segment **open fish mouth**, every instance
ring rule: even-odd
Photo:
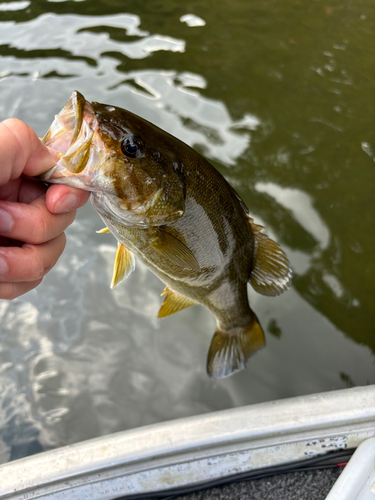
[[[72,174],[78,174],[86,167],[90,154],[91,139],[94,133],[92,127],[94,116],[92,108],[89,102],[79,92],[74,91],[65,106],[55,118],[53,122],[42,141],[47,146],[55,150],[60,159],[58,164],[66,170],[65,175],[61,167],[59,176],[64,177]],[[43,180],[48,181],[52,174],[56,179],[56,166],[39,176]]]
[[[81,128],[83,117],[83,112],[86,101],[80,92],[74,91],[66,104],[59,114],[55,116],[55,119],[44,137],[42,141],[45,145],[54,149],[59,153],[65,154],[77,139]]]

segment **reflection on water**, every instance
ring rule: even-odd
[[[322,256],[325,250],[329,247],[331,235],[328,228],[314,207],[311,198],[307,194],[296,188],[283,188],[272,183],[267,183],[257,182],[254,187],[258,192],[265,193],[272,197],[283,207],[290,210],[295,221],[299,223],[302,229],[311,234],[318,243],[318,248],[314,248],[308,252],[304,252],[300,250],[294,250],[284,245],[284,249],[288,256],[293,269],[300,276],[307,274],[313,267],[318,268],[317,262],[322,261]],[[338,299],[342,299],[346,301],[350,295],[344,288],[337,277],[327,272],[322,264],[319,267],[321,271],[321,279]],[[350,297],[351,306],[357,307],[361,304],[358,299],[354,297]],[[268,235],[270,236],[274,233],[268,230]],[[264,221],[261,224],[266,225]]]
[[[187,14],[183,16],[180,19],[181,22],[184,22],[190,27],[204,26],[206,24],[204,20],[193,14]]]
[[[219,160],[228,165],[234,165],[235,161],[248,147],[250,143],[250,136],[247,132],[240,134],[234,130],[239,129],[255,130],[261,122],[253,115],[245,115],[241,120],[235,121],[231,118],[225,105],[221,102],[206,98],[191,89],[193,87],[206,88],[206,81],[198,75],[187,73],[143,71],[141,72],[130,72],[127,79],[120,84],[134,81],[139,89],[147,91],[149,95],[135,91],[139,96],[153,98],[154,106],[162,113],[162,109],[168,113],[168,127],[163,127],[185,142],[198,147],[203,150],[204,154],[213,159]]]
[[[139,17],[134,15],[97,16],[83,16],[44,14],[34,20],[19,24],[3,23],[1,38],[3,42],[13,49],[25,51],[64,51],[74,57],[74,61],[64,61],[63,68],[60,59],[52,58],[38,60],[38,70],[35,72],[35,61],[26,62],[22,71],[29,70],[33,79],[63,77],[71,79],[82,74],[92,94],[92,78],[99,79],[97,84],[117,91],[112,93],[112,103],[122,105],[126,100],[126,93],[130,91],[142,101],[153,99],[152,105],[147,101],[142,105],[157,110],[158,117],[153,112],[150,118],[187,143],[200,146],[206,155],[231,166],[250,144],[250,137],[248,133],[236,134],[235,129],[255,130],[260,122],[255,116],[246,113],[239,121],[233,121],[224,103],[207,98],[193,91],[191,87],[206,88],[206,81],[202,76],[186,72],[146,70],[121,73],[117,72],[117,61],[113,59],[113,53],[133,59],[142,59],[157,51],[185,52],[185,41],[149,33],[139,29],[140,21]],[[139,37],[140,41],[118,42],[110,39],[109,34],[111,28],[118,28],[127,37]],[[16,55],[8,60],[8,72],[2,72],[3,77],[17,75],[19,71],[19,61]],[[90,29],[100,25],[101,32],[91,33]],[[80,90],[85,87],[85,82],[80,79]],[[13,116],[18,110],[12,108]],[[89,100],[94,98],[90,95],[86,95]],[[70,81],[68,89],[73,87]],[[115,95],[120,97],[117,103]]]
[[[206,352],[216,324],[212,315],[199,305],[160,321],[156,318],[164,285],[140,263],[126,281],[114,290],[109,289],[116,243],[111,236],[94,234],[103,225],[90,204],[80,210],[77,220],[68,230],[68,245],[60,261],[39,288],[14,301],[0,303],[0,462],[92,437],[163,420],[279,398],[375,382],[374,364],[372,252],[373,188],[371,184],[375,143],[369,132],[372,118],[363,113],[370,95],[369,53],[363,54],[375,26],[367,19],[368,1],[350,10],[325,10],[318,1],[304,8],[292,0],[277,7],[268,2],[225,2],[215,11],[199,4],[189,4],[189,11],[166,1],[161,7],[154,2],[124,12],[121,2],[48,2],[40,1],[0,3],[0,120],[13,115],[28,122],[42,136],[75,88],[89,99],[125,107],[153,122],[198,149],[231,181],[248,205],[256,222],[266,226],[266,233],[280,243],[290,258],[295,276],[292,290],[276,299],[264,298],[249,289],[250,301],[266,331],[267,346],[250,360],[247,369],[231,378],[218,381],[208,379],[205,372]]]
[[[321,250],[325,250],[329,246],[330,236],[329,229],[317,212],[313,207],[311,198],[305,193],[298,189],[284,188],[272,183],[262,183],[260,182],[255,184],[255,189],[259,192],[266,193],[271,196],[282,206],[291,211],[294,218],[302,227],[302,228],[313,236],[319,244]]]
[[[140,22],[139,16],[129,15],[103,16],[85,16],[45,14],[32,21],[17,24],[9,23],[4,23],[2,27],[2,39],[12,47],[22,50],[30,51],[39,49],[44,50],[64,50],[77,57],[94,59],[99,61],[101,56],[105,52],[118,52],[132,59],[142,59],[159,50],[165,50],[175,52],[183,52],[185,48],[185,41],[155,34],[151,35],[147,32],[138,29]],[[110,39],[107,32],[108,28],[117,28],[125,32],[125,36],[141,37],[138,41],[120,43]],[[103,33],[92,33],[88,30],[101,25]]]
[[[27,8],[30,4],[30,1],[20,1],[22,2],[17,2],[1,3],[0,6],[0,11],[12,11],[23,10]]]

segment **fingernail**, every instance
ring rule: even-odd
[[[55,213],[64,213],[68,212],[74,208],[78,203],[78,197],[74,194],[70,193],[63,196],[55,205]]]
[[[1,257],[0,258],[0,276],[1,276],[7,273],[8,270],[8,266],[5,260]]]
[[[6,211],[2,209],[0,209],[0,233],[4,233],[8,232],[12,229],[13,223],[13,219],[11,215]]]

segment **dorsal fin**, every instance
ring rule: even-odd
[[[159,318],[168,316],[186,308],[197,304],[197,303],[187,298],[180,295],[166,286],[162,295],[166,295],[160,309],[158,313]]]
[[[113,288],[126,278],[135,268],[135,258],[132,252],[119,242],[118,245],[114,264],[112,281],[111,284],[111,288]]]
[[[279,295],[285,291],[289,286],[292,278],[292,272],[287,257],[278,244],[260,232],[261,227],[250,222],[252,227],[255,240],[255,244],[253,266],[249,281],[253,288],[259,293],[269,296],[274,296]]]

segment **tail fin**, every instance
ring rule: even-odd
[[[207,363],[207,372],[210,377],[217,378],[221,378],[226,377],[237,371],[245,368],[247,359],[255,352],[265,345],[265,339],[263,330],[255,314],[254,313],[249,324],[244,327],[239,327],[231,329],[227,331],[221,330],[218,326],[212,339],[208,354]]]

